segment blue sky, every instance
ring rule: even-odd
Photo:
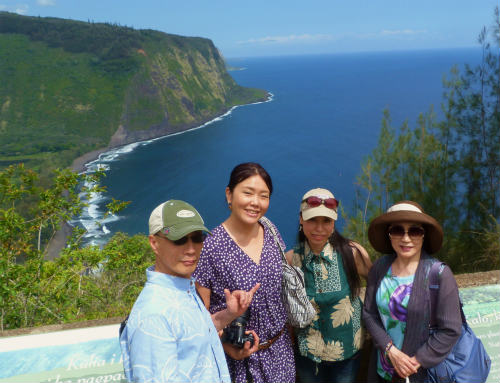
[[[116,23],[140,29],[148,28],[176,34],[210,38],[220,50],[225,57],[238,57],[396,50],[437,49],[475,46],[481,28],[492,24],[494,7],[498,5],[498,0],[280,0],[174,0],[0,0],[0,10],[35,16],[48,16],[87,21]]]

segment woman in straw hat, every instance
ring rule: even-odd
[[[369,240],[375,250],[388,255],[378,259],[369,274],[363,311],[363,318],[367,329],[372,336],[375,345],[370,364],[367,380],[371,382],[399,381],[409,377],[410,382],[427,382],[427,369],[440,363],[447,355],[458,339],[461,329],[461,318],[457,284],[449,267],[441,268],[439,275],[440,283],[435,311],[436,329],[431,335],[429,329],[430,313],[428,276],[431,265],[438,260],[429,255],[438,252],[442,245],[443,233],[441,226],[434,218],[424,213],[423,209],[417,203],[410,201],[401,201],[392,206],[383,214],[372,221],[368,231]]]
[[[312,323],[303,329],[297,329],[298,351],[296,358],[297,374],[301,383],[320,382],[329,382],[344,383],[354,382],[359,368],[363,334],[361,323],[362,302],[359,296],[361,282],[360,277],[366,278],[371,264],[368,254],[362,246],[341,236],[335,228],[338,202],[329,190],[317,188],[309,191],[303,196],[300,208],[300,226],[298,234],[298,244],[286,254],[292,264],[301,268],[304,273],[307,295],[317,310],[317,314]]]

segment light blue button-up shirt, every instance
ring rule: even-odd
[[[147,269],[147,282],[134,305],[125,328],[120,338],[125,376],[131,382],[231,382],[223,349],[212,319],[195,290],[194,280],[177,277],[154,271],[154,266]]]

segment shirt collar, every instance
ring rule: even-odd
[[[146,271],[147,277],[147,282],[164,287],[171,288],[183,291],[188,291],[190,290],[194,292],[195,288],[194,279],[192,278],[186,278],[178,277],[163,273],[155,271],[154,266],[150,266]]]
[[[333,247],[329,241],[328,241],[319,255],[316,255],[319,257],[329,262],[332,262],[334,258],[334,251]],[[316,256],[310,248],[307,242],[308,241],[305,241],[304,252],[304,261],[306,264],[310,262]]]

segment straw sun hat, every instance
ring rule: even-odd
[[[433,254],[441,249],[443,238],[443,231],[440,224],[432,217],[426,214],[420,205],[412,201],[400,201],[392,206],[383,214],[374,219],[370,224],[368,231],[368,237],[370,242],[374,249],[382,253],[387,254],[394,253],[388,233],[388,229],[391,224],[399,222],[408,222],[422,224],[425,230],[423,247],[429,254]]]

